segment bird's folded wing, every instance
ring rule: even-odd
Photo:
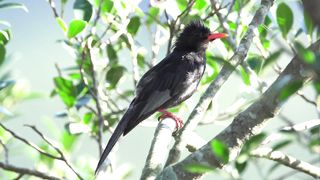
[[[160,108],[163,108],[163,105],[171,100],[182,90],[180,88],[185,80],[187,72],[183,70],[184,63],[179,63],[175,60],[171,60],[171,62],[167,62],[163,64],[159,67],[155,67],[142,77],[138,85],[136,93],[136,97],[134,101],[131,105],[134,110],[139,114],[137,119],[131,119],[124,132],[124,135],[134,128],[135,126],[155,112]],[[135,108],[135,106],[139,106],[139,108]]]

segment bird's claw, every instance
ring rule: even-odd
[[[172,113],[165,110],[159,110],[162,114],[158,119],[159,121],[166,118],[170,118],[174,120],[175,120],[177,130],[181,129],[183,127],[183,123],[182,119]]]

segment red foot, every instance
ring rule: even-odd
[[[174,120],[175,120],[177,129],[181,129],[183,127],[183,123],[182,119],[178,117],[172,113],[167,111],[168,110],[162,109],[157,110],[162,113],[164,113],[157,119],[162,120],[160,119],[170,118]]]

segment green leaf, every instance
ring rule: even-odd
[[[281,50],[279,50],[271,54],[268,58],[264,60],[262,67],[262,69],[265,69],[266,67],[274,62],[279,58],[283,51]]]
[[[249,75],[246,71],[242,66],[239,66],[239,70],[243,81],[245,84],[249,86],[251,84],[250,80],[250,76]]]
[[[29,12],[28,11],[27,7],[20,3],[13,3],[9,2],[11,3],[4,3],[0,4],[0,9],[21,9],[25,11],[25,12]]]
[[[84,114],[83,119],[83,123],[85,124],[89,124],[91,120],[92,121],[94,117],[94,114],[91,112]]]
[[[314,53],[311,50],[304,48],[304,46],[298,42],[295,42],[295,46],[297,50],[298,54],[298,55],[305,63],[310,64],[314,64],[316,62],[316,58]]]
[[[123,75],[125,70],[127,70],[122,66],[116,65],[114,66],[110,69],[109,70],[106,75],[106,78],[109,83],[110,83],[112,89],[113,88],[117,85],[117,84]]]
[[[76,0],[74,3],[73,7],[74,11],[74,15],[76,19],[84,20],[85,21],[89,22],[89,21],[91,18],[93,11],[92,5],[86,0]]]
[[[320,94],[320,81],[315,81],[314,80],[313,85],[317,93]]]
[[[241,162],[237,161],[235,161],[235,166],[237,170],[239,173],[239,174],[243,173],[246,167],[247,167],[247,163],[248,161]]]
[[[302,87],[303,83],[302,81],[297,81],[290,83],[281,89],[280,93],[278,98],[279,98],[280,101],[283,101],[287,99]]]
[[[219,140],[215,139],[211,141],[211,147],[212,151],[222,162],[227,163],[229,160],[229,150],[227,146],[221,141]]]
[[[256,74],[259,74],[260,71],[262,66],[262,62],[263,62],[260,57],[254,56],[255,57],[248,58],[248,61],[247,59],[248,64],[252,70],[254,70]]]
[[[206,0],[196,0],[195,5],[194,3],[194,8],[200,10],[201,10],[205,7],[207,7],[207,3]]]
[[[71,107],[75,104],[76,100],[76,90],[74,86],[73,85],[72,81],[65,79],[61,77],[57,77],[53,79],[56,87],[56,90],[60,97],[67,107]]]
[[[176,0],[178,7],[181,12],[184,11],[187,7],[188,1],[186,0]]]
[[[40,161],[46,165],[50,168],[53,166],[54,160],[54,159],[40,153],[39,152],[39,157]],[[51,148],[48,144],[41,144],[39,147],[44,151],[48,153],[53,155],[58,156],[57,152]]]
[[[61,138],[61,141],[65,150],[70,151],[71,151],[76,139],[76,136],[71,134],[67,131],[64,131]]]
[[[2,65],[5,60],[6,51],[5,47],[1,42],[0,45],[0,67]]]
[[[137,16],[135,16],[131,18],[129,23],[127,27],[127,30],[130,34],[135,35],[139,29],[140,25],[141,25],[140,18]]]
[[[113,8],[114,4],[112,0],[104,0],[102,4],[102,9],[101,7],[102,12],[109,12],[107,13],[111,12],[112,8]]]
[[[87,24],[86,21],[80,20],[72,20],[69,25],[68,32],[67,31],[67,36],[68,38],[72,38],[76,36],[84,30]]]
[[[117,53],[113,46],[114,45],[108,44],[107,47],[107,54],[108,58],[111,63],[116,63],[118,59]]]
[[[315,27],[313,22],[312,19],[311,19],[309,14],[305,11],[304,14],[304,21],[307,31],[308,34],[311,35]]]
[[[196,164],[189,164],[185,166],[184,169],[189,172],[193,173],[197,173],[201,174],[213,171],[214,169],[211,167],[206,165]]]
[[[63,31],[64,32],[66,32],[68,28],[66,24],[62,18],[61,17],[57,17],[56,20],[58,24]]]
[[[153,22],[154,22],[154,19],[158,19],[157,18],[159,15],[160,9],[156,7],[151,7],[150,6],[148,15],[147,17],[146,24],[149,25]]]
[[[291,140],[284,140],[277,143],[278,144],[273,145],[272,149],[274,150],[272,151],[278,150],[288,145],[293,141]]]
[[[288,33],[292,27],[293,23],[293,14],[290,8],[287,4],[283,3],[280,3],[278,6],[277,11],[276,9],[277,22],[284,38],[286,38]]]
[[[137,61],[138,65],[140,68],[144,68],[145,66],[145,59],[144,55],[143,55],[140,53],[138,53],[137,57]]]
[[[248,154],[253,150],[257,148],[262,142],[266,137],[267,135],[265,133],[261,133],[259,134],[254,136],[249,139],[245,144],[242,149],[242,152],[240,153]]]
[[[7,30],[0,30],[0,43],[3,43],[1,44],[6,45],[9,41],[11,37],[11,34],[9,29],[5,29]]]

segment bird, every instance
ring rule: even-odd
[[[135,97],[130,104],[127,110],[119,122],[107,144],[101,156],[95,171],[95,175],[122,134],[124,136],[128,133],[142,121],[158,111],[162,113],[161,118],[170,117],[176,121],[177,128],[181,128],[182,124],[182,120],[170,112],[165,109],[167,109],[178,105],[190,97],[195,92],[200,81],[204,73],[206,66],[206,62],[205,53],[209,43],[214,40],[227,37],[227,34],[223,33],[211,33],[210,29],[206,27],[201,20],[194,20],[189,23],[177,37],[172,49],[171,53],[167,55],[164,59],[147,71],[141,78],[137,85],[135,93]]]

